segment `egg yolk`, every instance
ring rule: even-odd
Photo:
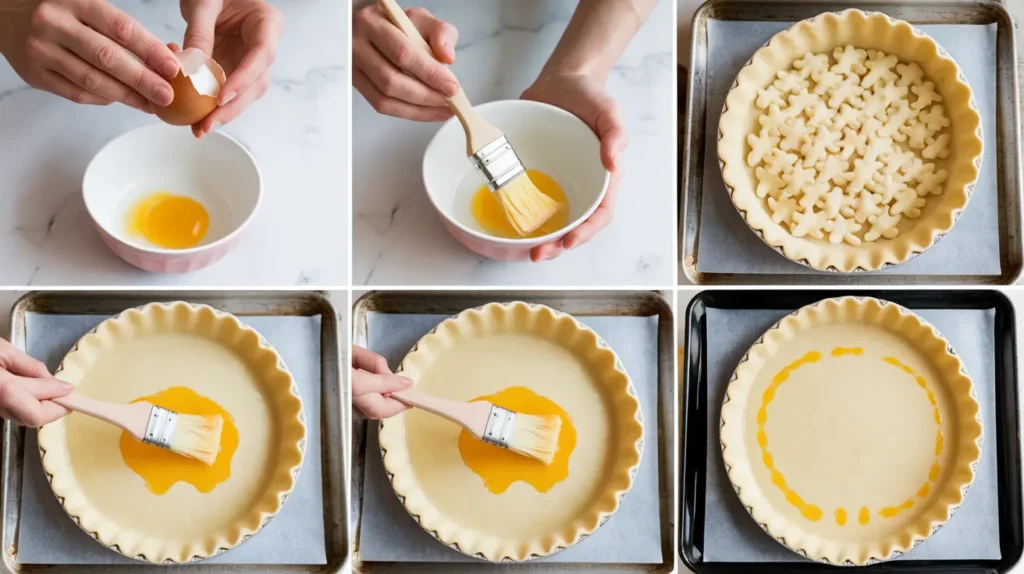
[[[486,489],[495,494],[502,494],[513,482],[520,481],[528,483],[541,493],[547,492],[557,483],[567,478],[569,473],[569,459],[576,445],[577,433],[567,412],[554,402],[524,387],[509,387],[493,395],[477,397],[474,401],[487,401],[521,414],[542,415],[557,415],[562,419],[562,425],[558,440],[558,449],[550,466],[542,462],[481,441],[464,429],[459,436],[458,445],[463,462],[475,473],[483,479]]]
[[[146,196],[134,206],[129,216],[129,227],[132,233],[143,237],[158,247],[169,249],[185,249],[197,246],[207,233],[209,226],[209,214],[202,204],[191,198],[161,191]]]
[[[185,387],[176,386],[168,388],[154,395],[141,397],[132,402],[146,401],[182,414],[205,415],[221,415],[224,422],[220,445],[220,452],[211,466],[197,460],[177,454],[159,447],[140,442],[126,432],[121,433],[120,450],[126,465],[141,477],[150,491],[158,495],[165,494],[175,483],[182,481],[191,484],[201,493],[209,493],[220,483],[228,479],[231,473],[231,463],[239,441],[239,433],[231,415],[217,403]]]
[[[471,204],[471,211],[474,218],[484,231],[490,235],[503,238],[516,239],[522,238],[507,220],[500,201],[496,195],[487,185],[483,185],[476,191]],[[526,237],[530,238],[542,236],[559,230],[568,224],[568,202],[564,192],[561,187],[555,179],[535,169],[528,169],[526,174],[539,191],[560,203],[564,207],[540,227]]]

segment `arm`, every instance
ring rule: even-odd
[[[581,0],[567,28],[551,56],[541,72],[540,77],[562,74],[579,74],[589,76],[603,84],[615,63],[657,4],[657,0]]]

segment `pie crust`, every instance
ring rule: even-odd
[[[542,305],[515,302],[486,304],[447,319],[418,341],[398,370],[425,392],[464,402],[512,386],[524,386],[554,401],[567,411],[577,429],[577,443],[569,460],[569,476],[543,495],[523,482],[515,482],[500,496],[487,492],[481,479],[463,464],[456,444],[461,430],[455,425],[414,409],[380,422],[380,446],[389,480],[406,509],[429,534],[463,554],[491,561],[522,561],[546,556],[569,547],[594,532],[611,517],[630,488],[641,461],[643,441],[642,413],[638,397],[620,360],[597,334],[571,316]]]
[[[95,329],[81,338],[66,356],[54,375],[78,387],[81,393],[103,400],[125,403],[178,383],[214,400],[231,413],[241,438],[231,465],[232,475],[206,495],[181,481],[161,496],[148,491],[142,479],[124,464],[118,446],[121,430],[76,413],[42,427],[37,434],[43,467],[52,490],[69,516],[87,533],[103,545],[130,558],[156,563],[194,562],[225,552],[256,534],[280,510],[296,482],[304,456],[306,425],[302,402],[296,384],[277,352],[253,329],[234,316],[205,305],[177,302],[155,303],[128,310],[99,324]]]
[[[780,320],[755,342],[734,371],[721,412],[721,446],[728,475],[741,501],[756,523],[777,541],[807,558],[835,565],[862,565],[895,558],[923,541],[947,521],[962,502],[974,478],[982,441],[982,423],[971,379],[949,342],[932,326],[905,307],[865,296],[827,299],[805,307]]]
[[[849,9],[841,12],[827,12],[800,22],[777,34],[753,55],[738,75],[726,98],[719,124],[718,155],[724,181],[733,203],[751,229],[771,247],[793,261],[823,271],[853,272],[877,270],[904,262],[928,249],[950,230],[966,205],[980,173],[983,143],[978,107],[965,77],[955,61],[932,39],[908,23],[880,13]],[[890,239],[884,237],[854,245],[829,242],[828,232],[824,239],[795,236],[784,222],[776,223],[766,200],[758,196],[755,168],[748,165],[748,135],[757,133],[758,119],[763,112],[755,103],[761,90],[772,84],[779,72],[790,70],[796,61],[810,54],[832,54],[833,50],[849,45],[858,49],[877,50],[897,57],[902,64],[916,63],[941,97],[950,125],[942,131],[949,136],[949,156],[936,164],[948,172],[941,195],[928,199],[921,215],[914,218],[904,217],[898,226],[899,235]]]

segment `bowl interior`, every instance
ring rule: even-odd
[[[568,112],[542,103],[518,100],[486,103],[475,107],[482,117],[504,133],[527,168],[540,170],[552,177],[560,184],[569,202],[569,224],[558,233],[563,233],[577,224],[594,210],[602,198],[607,185],[608,175],[600,160],[598,139],[586,124]],[[456,119],[452,118],[441,127],[425,151],[423,173],[428,196],[444,217],[461,227],[484,238],[507,241],[488,235],[473,217],[470,207],[473,194],[487,182],[467,157],[464,131]]]
[[[217,242],[241,227],[256,212],[261,192],[261,177],[253,158],[237,141],[216,131],[197,141],[189,130],[163,125],[151,125],[127,133],[107,144],[94,158],[87,169],[83,183],[84,200],[89,213],[104,230],[123,242],[148,251],[166,251],[131,233],[129,229],[130,212],[140,199],[152,193],[163,191],[192,198],[203,204],[210,216],[209,229],[198,248]]]

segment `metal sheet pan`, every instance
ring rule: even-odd
[[[347,446],[348,418],[340,368],[340,344],[337,312],[326,296],[315,292],[268,291],[260,292],[186,291],[102,292],[60,291],[30,293],[21,298],[12,309],[10,341],[18,348],[25,348],[27,313],[80,314],[98,314],[111,315],[149,302],[182,300],[210,305],[236,315],[278,315],[321,316],[321,407],[322,427],[321,446],[325,533],[327,545],[327,565],[279,565],[258,567],[280,573],[340,572],[349,558],[345,450]],[[58,571],[69,574],[130,574],[163,570],[171,567],[145,564],[118,566],[55,566],[22,564],[18,562],[16,541],[20,515],[23,450],[25,438],[25,429],[4,420],[0,456],[0,537],[3,543],[2,573],[26,574]],[[191,572],[210,574],[251,571],[254,566],[201,563],[185,567]],[[248,543],[259,543],[257,536]]]
[[[691,32],[691,59],[687,70],[679,69],[680,74],[688,73],[688,80],[680,93],[686,96],[686,105],[680,116],[681,131],[679,169],[679,194],[680,282],[710,285],[718,284],[885,285],[941,284],[1011,284],[1017,280],[1024,266],[1024,247],[1021,234],[1021,109],[1014,21],[1004,7],[994,0],[967,3],[955,1],[914,3],[868,0],[855,3],[782,0],[755,2],[732,0],[711,0],[695,12]],[[997,132],[995,136],[998,161],[997,176],[1000,208],[999,233],[1001,271],[1000,275],[832,274],[758,274],[702,273],[697,270],[698,246],[706,137],[715,137],[705,133],[707,62],[707,24],[708,20],[796,21],[812,17],[822,12],[846,9],[852,7],[881,10],[892,16],[916,24],[997,24]]]
[[[517,300],[548,305],[577,316],[659,316],[658,339],[658,399],[659,427],[658,440],[661,540],[664,562],[660,564],[646,564],[586,565],[586,571],[596,574],[626,572],[668,572],[674,569],[673,543],[674,523],[674,444],[675,378],[674,321],[670,304],[656,292],[598,291],[434,291],[398,291],[394,292],[374,291],[363,296],[353,304],[352,325],[352,344],[363,346],[367,345],[367,314],[372,311],[385,313],[452,314],[490,302]],[[359,557],[359,520],[361,516],[367,421],[363,419],[353,421],[351,511],[353,536],[351,550],[353,572],[370,574],[380,572],[396,573],[521,572],[576,572],[581,570],[581,564],[533,562],[525,564],[389,563],[362,562]]]

